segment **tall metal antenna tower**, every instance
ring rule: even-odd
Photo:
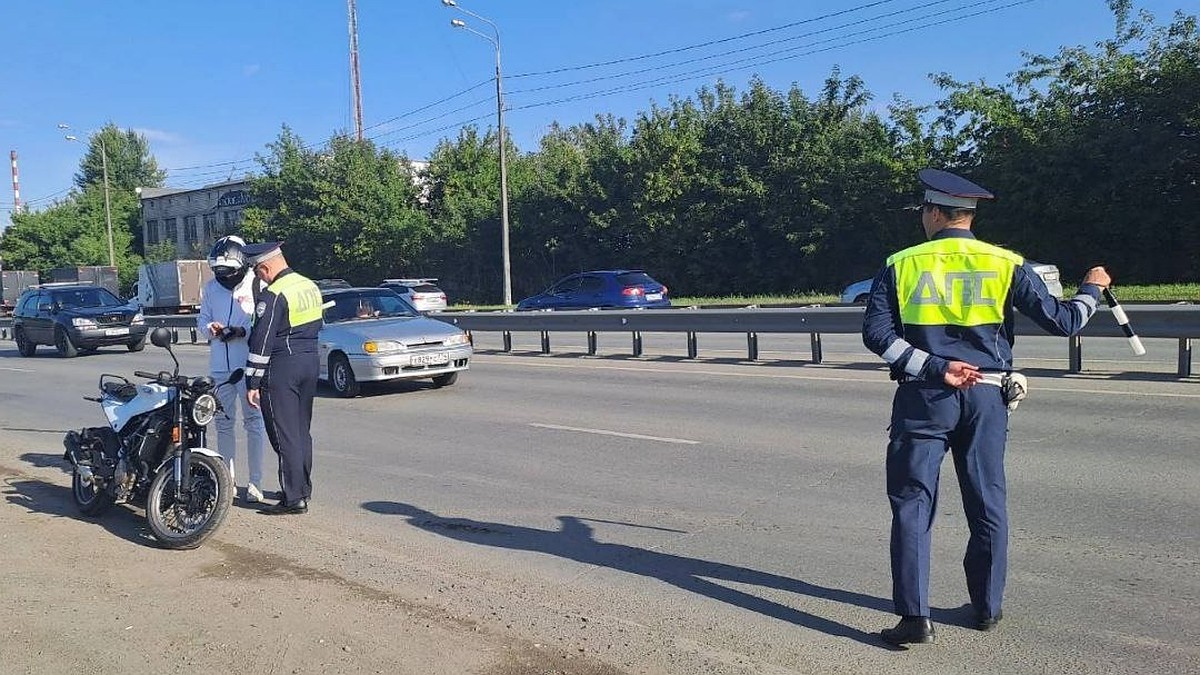
[[[17,153],[15,149],[10,151],[13,193],[14,197],[13,201],[14,205],[12,213],[19,213],[22,209],[22,204],[20,196],[18,166]]]
[[[359,63],[357,17],[355,0],[347,0],[348,4],[350,53],[350,63],[356,138],[359,142],[363,140],[363,122]]]

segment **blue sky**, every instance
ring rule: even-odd
[[[814,95],[834,66],[863,78],[881,108],[897,93],[922,104],[940,97],[927,75],[945,71],[962,80],[1000,81],[1022,63],[1022,52],[1051,53],[1065,45],[1090,44],[1113,35],[1113,18],[1104,0],[559,0],[460,0],[460,6],[492,20],[500,28],[508,125],[518,147],[531,150],[551,123],[584,123],[600,112],[629,118],[674,94],[685,97],[720,78],[740,88],[755,73],[776,90],[795,84]],[[18,151],[22,200],[40,209],[68,192],[85,146],[65,141],[55,125],[68,122],[80,137],[109,121],[144,132],[171,186],[190,187],[241,175],[257,167],[252,158],[288,124],[309,143],[320,144],[334,132],[352,128],[345,0],[174,0],[157,4],[130,0],[11,2],[2,9],[7,67],[0,70],[0,151]],[[495,123],[494,49],[487,40],[449,26],[454,17],[487,34],[489,26],[432,0],[357,0],[365,134],[418,160],[467,119],[486,127]],[[1165,23],[1183,0],[1135,0]],[[0,227],[7,225],[13,197],[6,175],[0,195]],[[714,41],[718,44],[642,59],[637,57]],[[620,64],[585,68],[579,66],[624,59]]]

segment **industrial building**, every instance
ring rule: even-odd
[[[165,242],[173,242],[177,259],[199,259],[205,257],[216,239],[224,235],[237,233],[243,217],[243,210],[249,203],[249,184],[244,178],[192,189],[162,188],[139,188],[143,250],[149,251]]]

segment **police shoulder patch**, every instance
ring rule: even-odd
[[[262,317],[265,313],[266,309],[266,305],[265,301],[260,301],[257,305],[255,309],[255,313],[257,317]]]

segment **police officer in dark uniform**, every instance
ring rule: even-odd
[[[320,291],[314,283],[291,269],[283,255],[280,242],[246,245],[243,250],[259,279],[267,285],[255,307],[255,320],[249,339],[250,351],[246,368],[247,398],[252,406],[262,407],[269,439],[279,458],[279,478],[282,494],[278,503],[259,512],[272,515],[306,513],[311,495],[312,441],[310,430],[313,405],[319,374],[317,336],[322,324],[322,299]]]
[[[918,175],[927,188],[921,210],[926,242],[891,255],[874,281],[865,312],[863,335],[865,345],[888,363],[898,386],[894,397],[886,462],[887,490],[892,512],[891,555],[894,609],[901,618],[896,627],[881,632],[883,640],[896,645],[933,642],[934,628],[928,617],[931,533],[937,502],[940,465],[948,448],[954,459],[970,536],[963,562],[976,628],[990,631],[1000,619],[1007,561],[1006,487],[1003,461],[1009,412],[1004,392],[1012,390],[1014,307],[1052,335],[1068,336],[1079,332],[1096,311],[1099,295],[1112,280],[1102,266],[1089,269],[1076,296],[1066,301],[1056,299],[1022,256],[976,239],[970,229],[978,200],[994,198],[990,192],[959,176],[935,169],[923,169]]]

